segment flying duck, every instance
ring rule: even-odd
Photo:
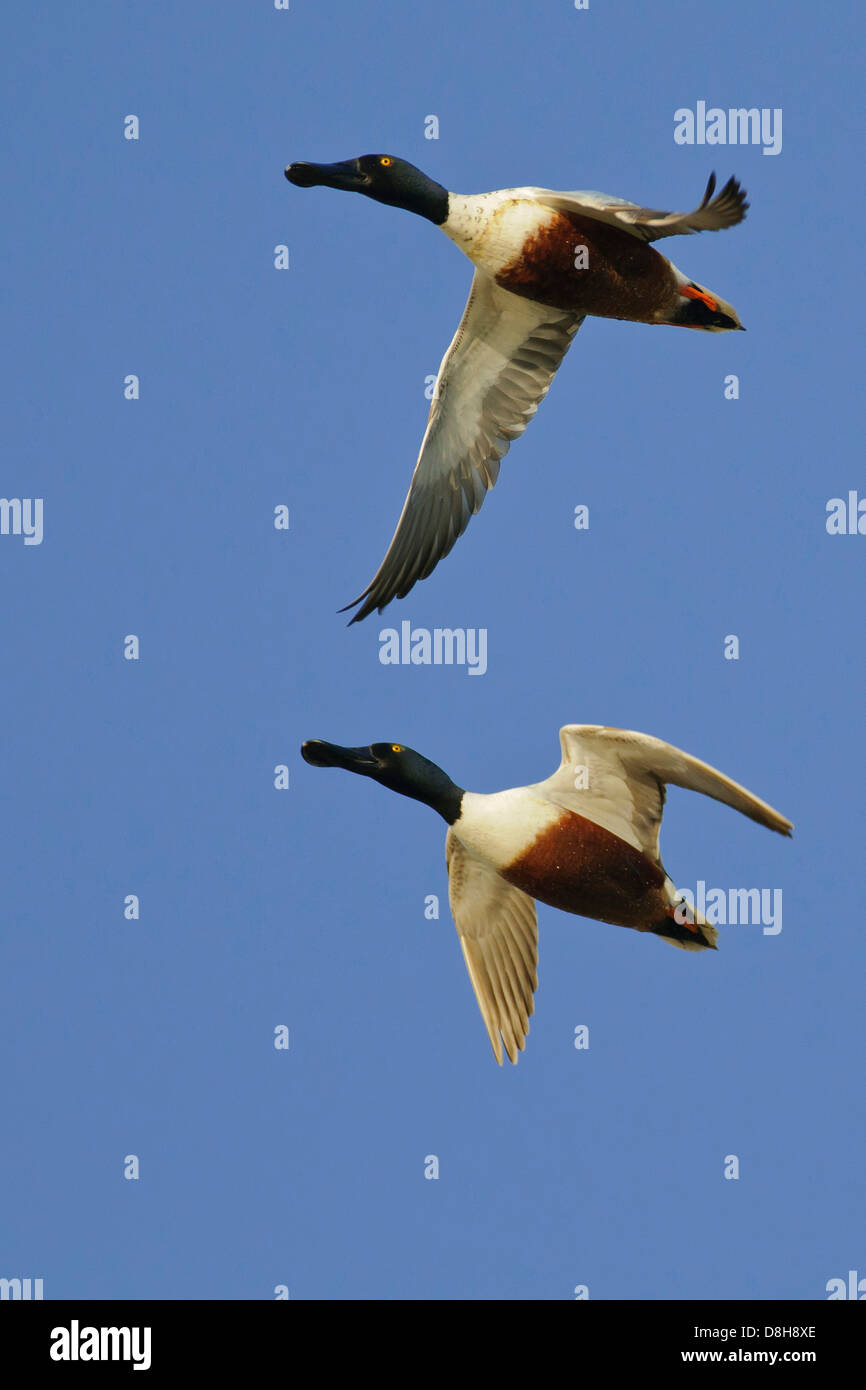
[[[513,1064],[524,1047],[537,983],[537,921],[535,899],[568,912],[655,935],[685,950],[715,949],[719,932],[678,893],[661,862],[658,839],[667,783],[712,796],[780,834],[791,835],[792,823],[751,793],[705,763],[650,735],[601,726],[572,724],[560,729],[562,758],[559,768],[545,781],[488,795],[463,791],[439,766],[402,744],[376,743],[367,748],[345,748],[318,740],[303,743],[301,756],[314,767],[339,767],[369,777],[436,810],[448,824],[446,844],[450,904],[472,984],[497,1062],[502,1065],[502,1045]]]
[[[420,215],[441,228],[473,262],[475,271],[467,305],[455,336],[440,365],[427,426],[405,504],[388,551],[373,581],[344,611],[357,606],[352,623],[408,593],[449,552],[497,479],[501,459],[535,412],[581,323],[589,315],[718,332],[743,328],[735,310],[719,296],[688,278],[649,245],[660,238],[728,227],[742,221],[748,206],[744,191],[733,177],[715,197],[715,174],[710,177],[702,203],[690,214],[657,211],[597,192],[562,192],[526,186],[470,196],[451,193],[407,161],[388,155],[369,155],[333,164],[291,163],[285,177],[299,188],[320,185],[355,192]]]

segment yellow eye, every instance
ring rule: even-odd
[[[391,747],[393,752],[398,753],[402,752],[403,750],[402,746],[398,745],[392,745]]]
[[[380,158],[380,165],[384,167],[390,166],[392,162],[390,157],[385,156]]]

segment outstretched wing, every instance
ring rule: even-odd
[[[502,1065],[502,1043],[511,1062],[516,1064],[518,1050],[523,1050],[534,1006],[533,995],[537,985],[537,917],[534,899],[506,883],[496,872],[469,853],[450,827],[446,840],[450,903],[473,988],[486,1026],[497,1062]]]
[[[362,605],[350,621],[357,622],[397,597],[403,598],[418,581],[428,576],[452,547],[498,478],[499,462],[535,412],[584,317],[539,305],[502,289],[486,273],[476,270],[466,308],[455,336],[440,366],[428,423],[406,501],[389,549],[373,581],[347,608]]]
[[[715,197],[716,175],[712,173],[702,202],[691,213],[669,212],[650,209],[600,193],[586,192],[561,193],[542,189],[532,190],[538,201],[548,207],[579,213],[620,228],[647,242],[675,235],[722,229],[735,225],[744,219],[748,206],[745,191],[733,176]]]
[[[772,830],[790,836],[792,823],[754,795],[707,764],[657,738],[640,733],[592,725],[565,725],[560,731],[562,761],[555,774],[537,787],[551,802],[588,817],[660,863],[658,839],[665,797],[665,784],[673,784],[717,799]]]

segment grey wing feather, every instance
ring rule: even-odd
[[[715,198],[716,176],[712,173],[701,203],[691,212],[670,212],[647,208],[599,193],[557,193],[550,190],[537,190],[538,200],[548,206],[581,213],[620,228],[649,243],[669,236],[724,229],[742,221],[749,206],[744,189],[732,176]]]
[[[426,578],[454,545],[498,478],[500,460],[533,417],[584,316],[551,309],[503,291],[484,272],[477,271],[460,325],[440,367],[426,430],[406,501],[387,554],[371,584],[347,608],[361,605],[350,621],[356,623],[395,598],[403,598],[419,580]]]

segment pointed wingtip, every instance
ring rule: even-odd
[[[347,622],[347,627],[359,622],[373,610],[366,607],[359,608]],[[339,615],[347,612],[361,604],[365,596],[363,594],[338,610],[337,611]]]
[[[376,606],[365,606],[358,609],[347,622],[347,627],[351,627],[354,624],[359,623],[372,614]],[[351,604],[340,610],[341,614],[348,611],[354,606]]]
[[[787,838],[793,838],[794,824],[789,819],[773,809],[769,807],[762,823],[768,828],[782,835]]]
[[[377,610],[380,614],[391,598],[386,599],[382,602],[371,596],[372,585],[366,589],[360,595],[338,610],[342,614],[356,607],[357,609],[346,626],[350,626],[354,623],[360,622]]]

